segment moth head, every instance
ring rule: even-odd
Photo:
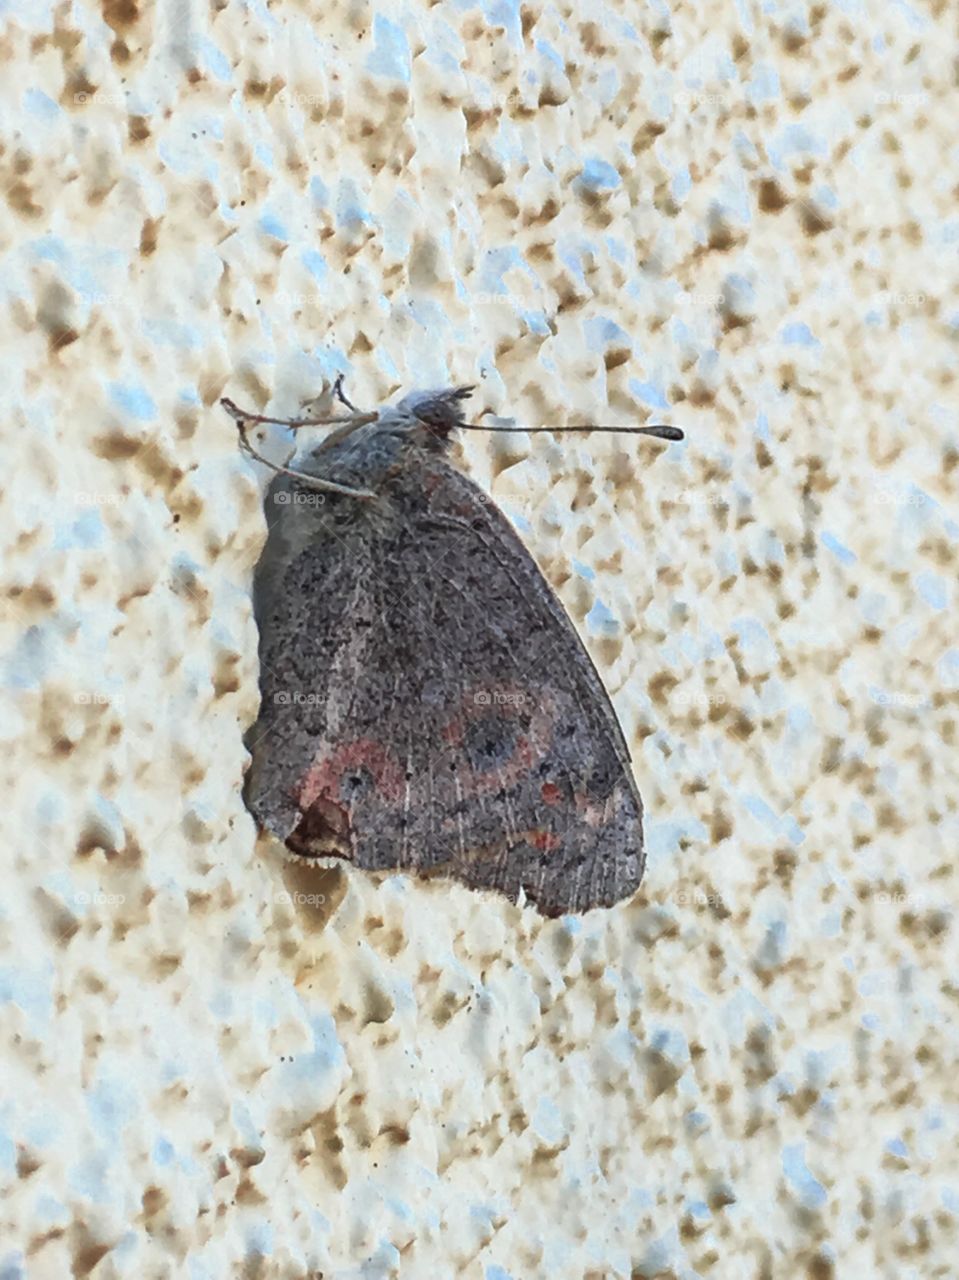
[[[451,432],[465,423],[464,403],[474,389],[471,385],[431,390],[420,390],[409,393],[388,413],[397,415],[416,442],[427,448],[440,449],[447,445]]]

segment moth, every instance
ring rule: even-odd
[[[634,893],[644,872],[643,809],[624,736],[597,670],[559,601],[510,523],[479,486],[453,465],[447,454],[458,429],[495,429],[465,422],[464,405],[473,388],[462,386],[409,393],[393,407],[362,414],[346,399],[339,379],[333,389],[348,412],[325,411],[312,418],[276,419],[240,410],[231,400],[221,401],[237,423],[243,448],[264,462],[247,435],[249,426],[272,421],[294,428],[324,422],[335,429],[291,467],[277,467],[265,499],[268,536],[254,575],[253,602],[259,637],[261,708],[246,741],[252,757],[243,793],[252,816],[299,860],[341,859],[361,869],[455,878],[469,886],[531,901],[546,917],[610,906]],[[683,439],[677,427],[629,429],[667,439]]]

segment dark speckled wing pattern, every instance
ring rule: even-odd
[[[247,739],[252,756],[245,797],[256,818],[300,857],[340,856],[365,869],[405,869],[420,875],[448,876],[516,898],[521,888],[546,916],[610,905],[634,893],[643,874],[642,807],[622,733],[601,680],[568,618],[508,521],[476,485],[444,460],[441,450],[400,450],[378,478],[375,503],[305,491],[287,475],[273,482],[266,504],[271,531],[255,577],[254,600],[260,638],[262,710]],[[349,481],[370,475],[372,447],[361,435],[324,460],[324,473]]]

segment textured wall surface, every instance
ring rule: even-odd
[[[957,260],[954,17],[949,5],[650,5],[178,0],[0,0],[0,316],[3,444],[0,663],[4,778],[0,934],[0,1277],[564,1279],[638,1277],[954,1277],[959,1250],[956,887]],[[461,887],[290,869],[258,838],[239,794],[258,685],[249,578],[265,534],[261,472],[242,458],[218,396],[288,412],[338,370],[367,407],[414,385],[477,380],[484,406],[525,423],[674,421],[689,439],[668,447],[622,437],[469,437],[460,456],[515,523],[590,645],[626,730],[647,808],[648,870],[639,895],[614,910],[556,922]]]

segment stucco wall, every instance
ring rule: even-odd
[[[2,912],[0,916],[0,1277],[354,1278],[931,1277],[956,1274],[956,822],[957,262],[954,28],[948,5],[639,5],[274,3],[0,0],[0,323],[2,335]],[[258,685],[249,578],[263,539],[262,475],[240,455],[219,395],[287,412],[339,370],[361,406],[416,385],[479,380],[486,406],[527,423],[669,420],[687,428],[688,442],[667,448],[623,437],[469,437],[461,460],[514,520],[588,641],[629,738],[647,811],[648,873],[636,899],[613,910],[554,922],[461,887],[292,871],[258,840],[239,793]]]

